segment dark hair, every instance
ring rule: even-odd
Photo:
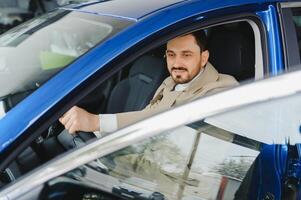
[[[204,30],[200,30],[198,31],[192,32],[188,34],[185,35],[189,35],[189,34],[193,35],[198,45],[201,49],[201,51],[203,51],[207,50],[207,37]]]
[[[195,39],[197,43],[198,47],[199,46],[201,50],[201,52],[207,50],[207,37],[204,30],[198,30],[200,31],[196,31],[189,33],[178,36],[179,37],[190,35],[192,35]]]

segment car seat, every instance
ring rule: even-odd
[[[235,23],[235,26],[222,26],[214,27],[209,34],[208,43],[208,49],[210,53],[210,57],[209,60],[213,65],[220,73],[227,74],[234,76],[238,81],[249,79],[255,77],[255,47],[254,34],[251,26],[246,22]]]
[[[168,73],[165,61],[155,56],[149,55],[143,55],[134,62],[129,72],[129,76],[117,84],[112,91],[108,101],[107,113],[114,113],[131,111],[140,110],[144,108],[148,104],[152,98],[156,90],[167,76]]]

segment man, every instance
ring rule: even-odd
[[[238,85],[238,82],[231,76],[218,73],[212,65],[208,62],[209,56],[209,52],[206,48],[206,37],[204,31],[199,31],[177,37],[171,40],[167,43],[166,56],[167,65],[170,76],[164,80],[160,87],[157,90],[149,105],[147,105],[145,109],[138,111],[114,114],[105,114],[95,115],[75,106],[72,108],[60,118],[60,121],[71,134],[75,133],[76,131],[95,132],[97,136],[101,136],[96,132],[111,132],[157,113],[192,100],[201,96],[211,94],[224,89]]]

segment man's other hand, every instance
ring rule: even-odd
[[[88,112],[83,109],[76,106],[74,106],[59,119],[59,120],[65,127],[65,129],[67,129],[69,133],[73,134],[77,131],[91,132],[98,131],[99,129],[99,116]]]

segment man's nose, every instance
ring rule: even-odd
[[[183,63],[181,57],[182,56],[175,56],[174,62],[173,65],[175,67],[182,67]]]

